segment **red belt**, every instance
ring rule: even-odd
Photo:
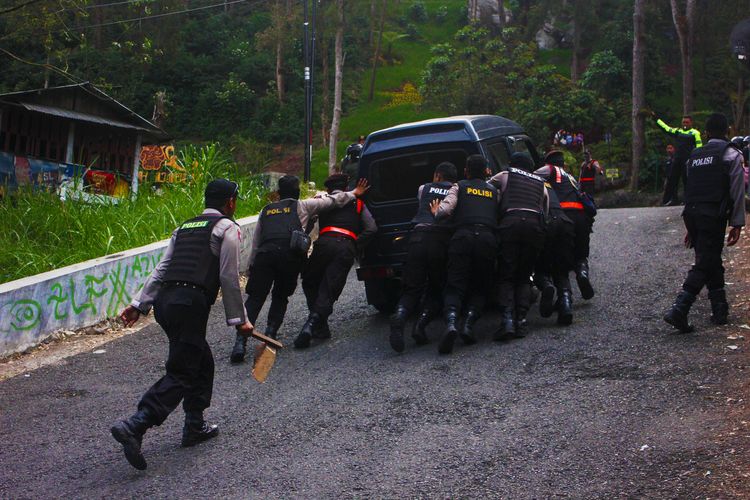
[[[560,202],[560,204],[561,208],[566,209],[574,209],[583,210],[584,208],[583,204],[579,202]]]
[[[592,182],[596,179],[593,177],[589,177],[583,178],[583,177],[578,180],[581,182]]]
[[[346,229],[332,226],[323,227],[319,232],[321,235],[325,233],[332,232],[341,234],[349,237],[353,239],[353,240],[357,240],[357,234],[353,232]]]

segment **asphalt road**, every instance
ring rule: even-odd
[[[437,356],[435,343],[397,355],[387,346],[388,322],[365,303],[364,289],[352,275],[331,320],[334,339],[305,351],[284,350],[265,385],[250,379],[250,365],[230,366],[227,360],[233,341],[232,331],[224,326],[222,307],[214,307],[208,336],[218,362],[213,403],[206,416],[221,427],[220,437],[190,449],[179,448],[183,414],[179,408],[162,426],[147,432],[143,448],[150,467],[142,473],[130,467],[109,432],[110,424],[133,413],[138,398],[162,373],[167,343],[156,324],[103,346],[104,354],[85,353],[0,383],[0,498],[85,497],[259,497],[263,498],[398,497],[610,498],[615,497],[696,497],[708,482],[702,463],[726,451],[712,439],[724,424],[724,407],[717,403],[724,384],[738,373],[739,354],[725,349],[727,328],[709,327],[707,300],[701,299],[693,313],[699,334],[674,336],[660,318],[678,288],[691,257],[681,246],[680,208],[602,210],[596,220],[591,265],[597,296],[586,304],[576,295],[574,325],[562,329],[532,313],[530,337],[503,344],[489,340],[499,317],[489,313],[478,322],[479,344],[468,348],[459,344],[452,356]],[[292,300],[282,335],[290,343],[306,317],[300,289]],[[439,338],[441,324],[431,326],[432,339]]]

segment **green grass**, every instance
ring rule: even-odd
[[[461,10],[465,3],[461,0],[427,0],[423,2],[428,12],[428,20],[423,23],[415,23],[419,34],[419,40],[400,39],[393,44],[393,53],[399,57],[400,63],[378,66],[374,97],[371,103],[367,101],[371,74],[369,70],[362,74],[358,93],[361,97],[360,102],[355,108],[345,111],[341,124],[337,146],[337,160],[342,158],[348,145],[356,141],[358,136],[403,123],[444,116],[444,112],[410,104],[404,104],[384,109],[391,99],[389,93],[401,89],[405,83],[411,83],[418,87],[421,83],[421,74],[431,56],[430,51],[432,45],[451,41],[455,33],[463,23],[461,16]],[[327,175],[328,148],[317,147],[313,152],[311,164],[311,178],[320,186]],[[435,14],[442,5],[448,6],[448,16],[439,24],[435,18]],[[396,19],[406,11],[411,2],[399,3],[398,11],[392,13],[392,19]],[[393,21],[386,25],[385,31],[402,32],[402,29]]]
[[[237,168],[228,159],[228,155],[214,145],[197,148],[188,148],[183,152],[182,163],[188,167],[194,182],[182,185],[166,186],[160,195],[153,192],[148,185],[142,185],[138,195],[134,200],[124,199],[118,204],[89,204],[72,201],[61,202],[57,193],[20,190],[0,201],[0,217],[6,229],[0,232],[0,247],[7,250],[0,253],[0,283],[48,271],[83,261],[155,242],[167,238],[180,223],[200,213],[203,209],[203,191],[208,180],[219,176],[238,180],[243,200],[238,201],[237,218],[257,213],[267,201],[266,193],[258,182],[248,177],[238,176]]]

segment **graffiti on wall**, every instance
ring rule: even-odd
[[[141,151],[139,177],[139,182],[172,183],[184,183],[187,179],[187,174],[184,169],[179,163],[173,146],[145,145]]]
[[[142,288],[146,280],[161,259],[163,251],[150,255],[139,255],[116,263],[105,271],[74,275],[55,281],[48,282],[42,290],[37,290],[33,296],[17,298],[0,306],[0,333],[10,334],[38,329],[42,325],[54,326],[56,324],[63,326],[77,317],[85,316],[89,318],[113,317],[132,300],[132,296]]]

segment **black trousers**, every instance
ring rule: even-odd
[[[413,312],[424,296],[424,309],[437,312],[442,308],[442,297],[446,281],[446,271],[448,248],[452,233],[448,231],[435,231],[416,229],[410,235],[407,258],[404,268],[402,280],[402,294],[398,305],[406,308],[409,313]]]
[[[214,370],[214,361],[210,347],[206,340],[206,330],[210,308],[207,298],[202,291],[189,288],[172,287],[161,290],[154,305],[155,319],[164,330],[169,340],[169,352],[166,364],[166,374],[153,385],[143,396],[138,405],[138,409],[144,409],[154,416],[156,425],[160,425],[182,400],[185,412],[201,412],[210,406],[213,388]]]
[[[686,163],[688,159],[687,157],[679,157],[675,156],[669,174],[667,178],[662,202],[666,203],[672,200],[677,201],[678,197],[678,186],[681,178],[682,179],[683,191],[686,184]]]
[[[524,314],[528,311],[530,306],[531,288],[530,277],[533,271],[536,260],[543,247],[545,235],[540,215],[530,213],[526,214],[511,212],[505,216],[501,222],[499,231],[500,243],[500,255],[498,263],[499,295],[499,303],[501,307],[510,307]]]
[[[535,272],[552,278],[557,290],[571,289],[569,274],[574,268],[575,229],[573,224],[556,217],[552,217],[547,227],[543,246],[536,263]]]
[[[481,310],[486,302],[487,297],[493,288],[495,276],[495,266],[498,244],[494,230],[480,226],[465,226],[457,229],[449,244],[448,249],[447,281],[444,296],[444,304],[446,308],[452,307],[459,311],[466,298],[467,307]]]
[[[697,296],[705,285],[709,291],[724,288],[724,268],[722,262],[722,253],[727,222],[726,218],[699,214],[685,213],[683,218],[695,252],[695,263],[689,271],[683,286],[684,290]]]
[[[332,313],[333,305],[340,295],[346,283],[347,278],[356,256],[356,242],[347,236],[330,235],[327,233],[318,238],[314,245],[313,251],[308,261],[302,276],[302,285],[310,312],[315,312],[325,319]]]
[[[267,325],[274,325],[278,328],[282,323],[287,309],[289,298],[295,291],[299,274],[303,266],[304,258],[291,252],[288,247],[273,246],[268,248],[261,248],[255,257],[253,265],[249,270],[246,288],[247,298],[245,304],[249,321],[254,324],[269,293],[271,293],[271,303],[268,314]]]
[[[590,251],[590,235],[592,231],[593,221],[583,210],[567,209],[564,214],[573,221],[574,237],[574,262],[577,263],[588,259]]]

